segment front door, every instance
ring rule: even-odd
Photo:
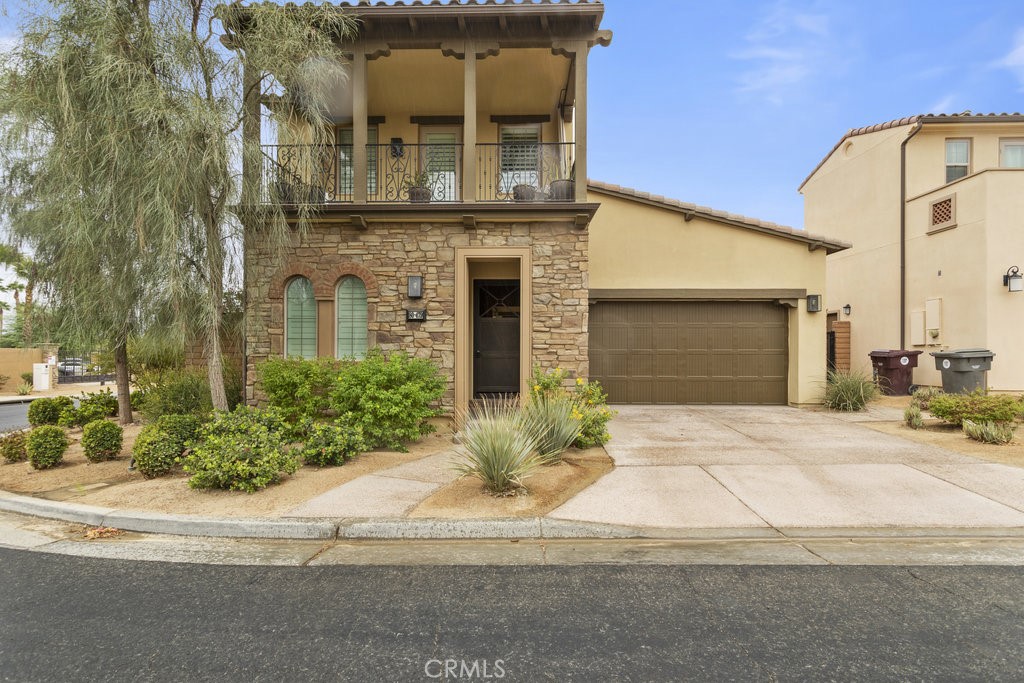
[[[475,280],[473,290],[474,329],[473,374],[474,396],[478,398],[491,396],[517,394],[520,386],[520,286],[519,280]]]

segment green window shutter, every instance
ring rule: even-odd
[[[367,348],[367,332],[368,328],[367,309],[367,299],[365,285],[362,280],[354,276],[346,276],[341,279],[336,289],[336,356],[340,358],[352,357],[358,359],[364,358]]]
[[[286,318],[285,339],[285,356],[311,359],[316,356],[316,304],[311,283],[306,277],[296,277],[290,281],[286,289],[285,314]]]
[[[353,132],[352,128],[337,128],[336,133],[336,142],[338,146],[338,194],[351,196],[353,192],[353,173],[352,162]],[[368,149],[367,154],[367,177],[368,193],[371,197],[376,194],[377,182],[377,156],[378,132],[376,127],[368,127],[367,132]]]

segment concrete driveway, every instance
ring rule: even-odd
[[[850,417],[785,407],[683,406],[615,406],[620,414],[610,423],[611,441],[606,447],[617,468],[550,514],[554,518],[645,527],[755,531],[817,533],[827,529],[932,528],[1024,528],[1024,469],[984,462],[975,458],[871,430],[859,423],[865,416]]]

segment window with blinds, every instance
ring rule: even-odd
[[[306,277],[296,277],[289,282],[286,288],[285,305],[285,348],[286,356],[313,359],[316,355],[316,304],[311,283]]]
[[[339,281],[336,291],[336,358],[364,358],[367,348],[367,336],[368,326],[366,289],[362,280],[354,276],[345,276]]]
[[[337,128],[336,133],[338,164],[338,185],[337,192],[341,198],[351,198],[353,191],[353,186],[354,177],[352,151],[353,147],[353,128]],[[367,195],[372,196],[377,192],[377,170],[378,132],[376,127],[368,127],[367,132],[368,147],[367,152]]]
[[[500,133],[500,165],[501,187],[506,192],[517,185],[527,185],[537,187],[539,183],[540,159],[540,126],[502,126]]]

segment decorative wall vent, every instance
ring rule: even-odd
[[[932,232],[951,228],[956,226],[956,206],[955,195],[951,195],[937,200],[930,204],[930,222],[929,231]]]

